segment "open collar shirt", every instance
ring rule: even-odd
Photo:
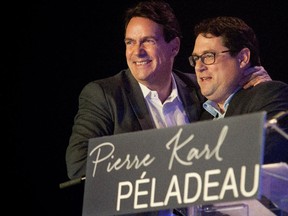
[[[203,104],[203,108],[208,112],[215,118],[213,119],[219,119],[224,118],[229,105],[229,103],[236,92],[240,90],[241,88],[239,87],[225,100],[224,105],[224,113],[221,113],[219,110],[218,104],[216,102],[209,100],[208,100],[204,103]]]
[[[176,83],[174,78],[172,74],[172,89],[171,93],[168,97],[162,105],[162,103],[158,96],[158,94],[156,91],[152,91],[142,84],[140,82],[139,84],[143,94],[150,113],[152,117],[154,124],[156,128],[164,128],[168,127],[181,125],[188,124],[189,122],[188,118],[184,109],[183,106],[182,102],[179,97]]]

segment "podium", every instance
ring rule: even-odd
[[[251,215],[251,206],[256,208],[257,215],[263,206],[259,201],[263,193],[269,197],[274,192],[267,190],[268,186],[274,185],[271,179],[271,167],[262,166],[265,135],[266,112],[260,112],[211,121],[204,121],[182,126],[142,131],[90,139],[88,152],[82,216],[107,215],[136,215],[143,212],[151,212],[151,213],[167,209],[179,209],[188,207],[188,215],[192,216],[205,215],[212,215],[208,213],[222,212],[231,215]],[[276,197],[274,201],[277,206],[285,209],[287,197],[282,198]],[[276,215],[264,208],[260,216]],[[266,192],[262,187],[264,181]]]
[[[263,146],[265,138],[265,130],[266,112],[255,113],[221,119],[216,121],[204,121],[176,127],[148,130],[90,139],[89,144],[83,207],[83,216],[106,215],[116,215],[135,214],[143,212],[152,212],[166,209],[183,208],[190,206],[214,205],[221,203],[260,199],[260,174],[263,157]]]

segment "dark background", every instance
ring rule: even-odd
[[[125,57],[123,18],[124,10],[136,2],[136,0],[108,1],[53,0],[49,1],[43,1],[31,2],[22,2],[16,14],[17,25],[10,27],[17,29],[16,42],[19,47],[18,58],[20,65],[20,75],[11,73],[13,81],[20,77],[20,82],[8,82],[8,96],[4,95],[4,116],[9,111],[14,110],[8,117],[11,122],[16,122],[16,128],[9,136],[11,151],[6,157],[10,159],[5,165],[8,169],[9,182],[12,183],[7,198],[16,204],[14,208],[10,208],[11,213],[19,212],[31,215],[81,215],[82,196],[81,191],[83,185],[60,190],[58,184],[67,180],[65,162],[65,150],[67,146],[78,104],[78,96],[83,86],[90,81],[112,75],[127,67]],[[174,9],[181,25],[184,37],[182,41],[182,48],[176,60],[175,67],[186,72],[193,73],[193,69],[189,65],[187,58],[191,53],[193,46],[193,26],[202,19],[219,15],[229,15],[238,16],[243,19],[254,28],[260,43],[262,64],[273,79],[288,82],[286,71],[288,56],[288,12],[285,1],[247,1],[215,0],[195,1],[173,0],[169,2]],[[15,100],[10,104],[5,102],[13,96]]]

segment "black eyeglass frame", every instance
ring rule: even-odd
[[[223,50],[225,51],[217,52],[206,52],[199,56],[197,55],[193,55],[188,57],[189,62],[192,67],[195,67],[196,63],[196,61],[200,59],[201,62],[206,65],[210,65],[214,64],[216,59],[216,55],[219,54],[223,53],[230,52],[230,50]],[[208,57],[212,57],[213,55],[213,60],[211,63],[205,63],[205,59]],[[212,55],[212,56],[210,56],[208,55]]]

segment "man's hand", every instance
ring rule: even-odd
[[[265,67],[259,66],[255,66],[249,68],[244,71],[244,76],[240,82],[240,86],[241,84],[245,90],[246,89],[250,87],[255,86],[260,83],[267,81],[271,81],[272,80],[268,73],[267,72],[264,68]]]

